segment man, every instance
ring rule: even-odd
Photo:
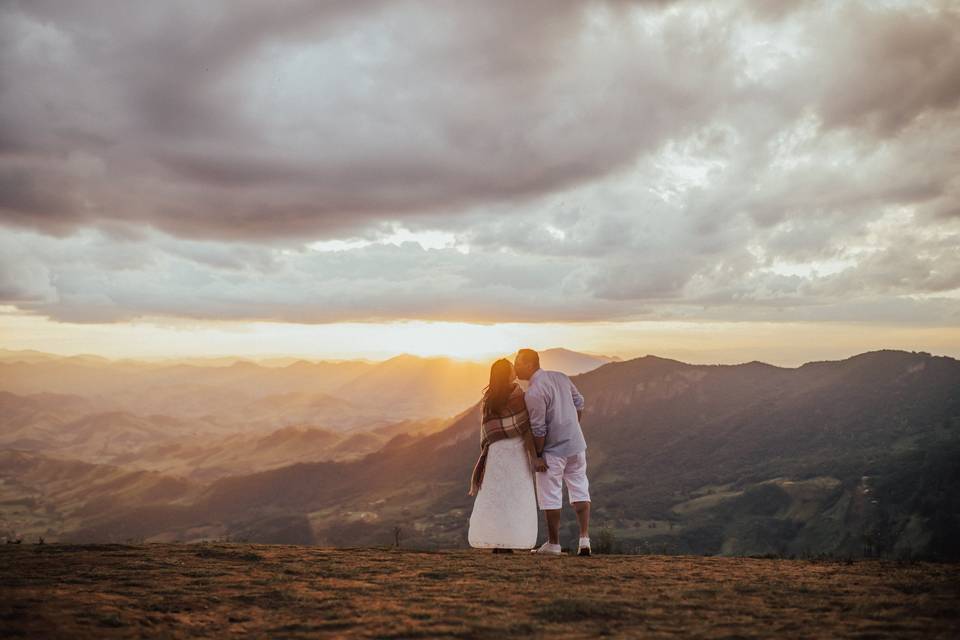
[[[588,527],[590,510],[589,484],[586,473],[586,444],[579,424],[585,401],[568,376],[560,372],[542,370],[540,366],[538,353],[531,349],[520,349],[515,360],[515,368],[518,378],[530,381],[525,398],[538,459],[536,466],[537,497],[540,509],[545,512],[548,530],[548,541],[533,552],[539,554],[560,555],[559,530],[562,501],[562,484],[566,484],[570,504],[575,510],[580,530],[578,555],[589,556],[591,552]]]

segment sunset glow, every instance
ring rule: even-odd
[[[0,9],[0,70],[6,87],[0,115],[0,306],[0,348],[127,356],[290,354],[313,358],[385,358],[400,353],[484,359],[523,346],[556,346],[623,357],[653,353],[704,362],[762,359],[787,365],[886,347],[960,354],[959,86],[951,63],[960,47],[960,14],[939,2],[743,3],[494,3],[478,10],[413,2],[283,10],[215,3],[201,7],[158,6],[137,17],[96,3],[84,9],[18,2]]]
[[[484,361],[526,347],[543,349],[561,346],[575,350],[624,358],[651,354],[699,363],[732,363],[760,360],[784,366],[794,366],[810,360],[839,359],[865,351],[886,348],[923,351],[960,357],[960,329],[921,328],[863,325],[857,332],[848,324],[663,322],[496,324],[480,324],[441,322],[347,323],[320,325],[257,322],[141,321],[118,325],[90,324],[72,325],[15,314],[7,307],[0,315],[1,347],[9,349],[30,349],[67,355],[96,354],[112,358],[165,358],[221,356],[290,356],[311,359],[384,359],[404,353],[422,356],[443,356]]]

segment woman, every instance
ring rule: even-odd
[[[511,363],[505,359],[499,359],[491,365],[489,385],[485,390],[481,405],[481,453],[472,474],[469,494],[476,497],[469,524],[468,541],[473,548],[493,548],[495,553],[500,550],[529,549],[535,546],[538,530],[538,517],[533,470],[537,461],[534,442],[522,390],[515,381],[517,377]]]

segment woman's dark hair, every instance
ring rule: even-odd
[[[504,408],[513,390],[512,373],[512,365],[508,359],[500,359],[491,364],[489,383],[484,392],[482,406],[484,419],[498,415]]]

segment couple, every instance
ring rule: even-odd
[[[586,468],[586,444],[579,424],[585,399],[564,373],[540,369],[538,353],[530,349],[520,349],[513,366],[507,359],[496,360],[491,367],[489,384],[484,393],[481,405],[481,453],[471,476],[470,494],[476,498],[469,526],[468,541],[471,547],[509,552],[513,549],[531,549],[536,543],[538,529],[537,502],[546,515],[549,540],[532,552],[547,555],[560,555],[559,528],[562,503],[562,484],[566,483],[570,504],[575,510],[580,529],[578,555],[591,555],[588,529],[590,506]],[[519,378],[530,382],[526,394],[515,380]]]

